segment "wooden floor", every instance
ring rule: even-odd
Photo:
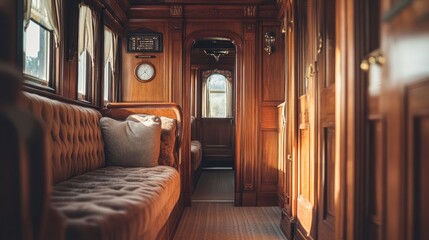
[[[174,240],[242,240],[282,240],[286,239],[279,227],[280,217],[280,207],[238,207],[234,206],[234,174],[232,170],[212,170],[203,172],[196,189],[192,197],[192,206],[186,208],[184,212],[175,235]]]

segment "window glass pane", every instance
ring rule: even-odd
[[[218,117],[218,118],[222,117],[226,117],[226,94],[224,93],[220,93],[212,92],[209,94],[209,98],[210,104],[209,102],[210,110],[210,117]]]
[[[88,70],[87,67],[87,51],[84,51],[79,57],[79,62],[78,81],[78,94],[81,96],[85,96],[86,94],[86,80],[87,82],[86,75]]]
[[[31,76],[41,80],[41,81],[45,86],[49,81],[50,52],[50,45],[51,33],[36,23],[30,20],[28,27],[24,31],[24,73]]]
[[[202,104],[202,116],[212,118],[224,118],[232,116],[231,110],[232,98],[232,94],[231,84],[224,75],[218,73],[214,73],[207,77],[207,80],[203,83]]]
[[[104,91],[103,98],[105,102],[107,102],[111,100],[111,93],[112,77],[112,67],[111,62],[109,62],[105,65],[104,72]]]
[[[210,85],[209,86],[210,90],[226,90],[226,80],[224,76],[219,74],[214,74],[210,76],[208,82],[209,80]]]

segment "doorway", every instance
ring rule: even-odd
[[[190,99],[191,139],[191,171],[193,189],[192,202],[234,202],[235,131],[235,73],[236,51],[235,46],[230,39],[213,37],[193,41],[190,57],[191,69]]]

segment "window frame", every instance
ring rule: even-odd
[[[24,84],[30,87],[54,93],[56,92],[56,81],[55,77],[57,72],[57,67],[56,69],[58,59],[56,58],[58,49],[54,44],[55,40],[54,39],[54,35],[53,30],[51,30],[41,24],[31,17],[30,20],[41,28],[49,33],[49,43],[47,47],[49,48],[49,52],[47,56],[49,58],[47,62],[48,62],[47,67],[47,80],[45,81],[37,77],[27,73],[25,73],[25,59],[26,55],[24,45],[26,35],[25,31],[25,27],[23,25],[22,32],[22,45],[23,49],[22,61],[23,66],[22,71],[24,79]]]

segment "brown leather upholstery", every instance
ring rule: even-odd
[[[54,186],[52,196],[52,203],[66,216],[68,224],[66,235],[66,240],[126,240],[145,239],[150,240],[155,239],[159,231],[166,222],[180,195],[180,175],[175,169],[167,166],[159,166],[147,168],[136,167],[130,168],[111,166],[77,176]]]
[[[175,169],[168,166],[159,166],[151,168],[137,168],[105,167],[103,139],[99,121],[102,115],[96,110],[65,103],[26,92],[22,105],[32,113],[44,126],[47,139],[47,160],[51,165],[54,183],[51,195],[49,210],[60,211],[60,216],[48,211],[48,226],[54,226],[48,229],[48,234],[53,234],[57,228],[65,239],[130,239],[155,239],[168,219],[180,196],[180,173]],[[170,126],[173,132],[170,138],[175,139],[175,126]],[[63,232],[56,223],[65,223]],[[167,148],[174,151],[174,147]]]
[[[95,170],[105,165],[104,158],[104,146],[101,132],[99,122],[101,115],[98,111],[49,99],[30,93],[24,93],[25,97],[23,102],[23,106],[31,111],[44,125],[47,132],[47,145],[49,146],[48,155],[48,162],[51,163],[53,179],[53,183],[57,183],[66,180],[74,176]]]

